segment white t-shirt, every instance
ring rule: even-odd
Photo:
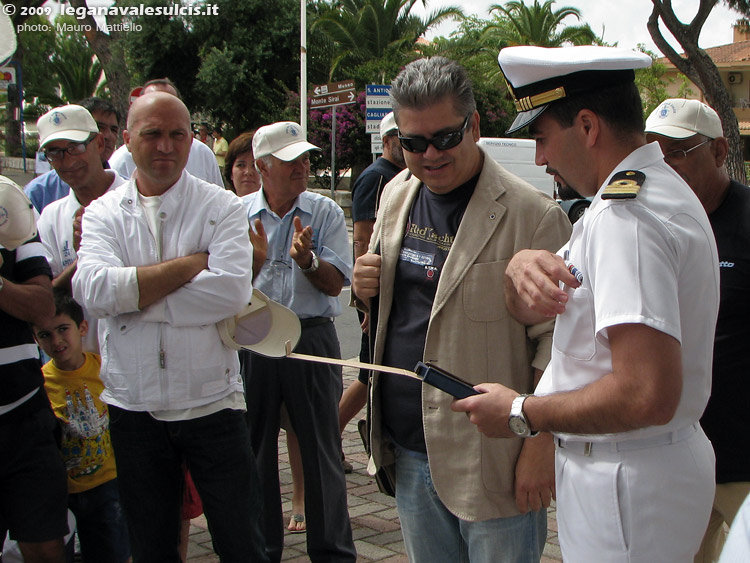
[[[570,251],[568,260],[585,276],[582,286],[576,289],[564,287],[570,296],[565,313],[557,317],[553,340],[552,358],[536,390],[538,395],[581,388],[612,372],[612,361],[607,332],[609,327],[629,323],[643,324],[676,338],[681,344],[683,383],[682,395],[675,416],[667,425],[614,434],[586,435],[585,441],[607,441],[647,437],[678,429],[698,421],[710,395],[714,329],[719,305],[719,264],[713,232],[703,207],[687,184],[665,163],[658,144],[653,143],[633,151],[614,171],[635,170],[643,172],[646,178],[636,198],[628,200],[601,200],[601,188],[583,218],[576,223],[570,241],[560,252]]]
[[[224,188],[223,182],[215,156],[212,150],[202,142],[193,139],[191,145],[189,156],[185,168],[187,172],[196,177]],[[131,154],[126,145],[122,145],[113,154],[109,161],[111,169],[115,170],[126,179],[130,179],[136,167]]]

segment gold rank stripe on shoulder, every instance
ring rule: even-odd
[[[611,179],[609,184],[604,189],[602,195],[602,199],[635,199],[646,177],[644,173],[639,171],[629,170],[616,173]]]

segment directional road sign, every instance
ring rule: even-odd
[[[353,90],[339,92],[311,98],[310,103],[310,108],[342,105],[352,103],[356,100],[356,96]]]
[[[354,80],[343,81],[313,86],[313,95],[310,102],[310,108],[323,107],[340,105],[352,103],[356,100],[356,95],[354,91]]]
[[[379,127],[381,119],[390,112],[392,107],[390,96],[391,85],[386,85],[368,84],[366,87],[366,133],[374,134],[379,132]]]

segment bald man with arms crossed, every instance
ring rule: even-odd
[[[112,442],[118,462],[118,479],[136,561],[177,562],[182,482],[181,462],[185,459],[203,501],[215,548],[222,561],[266,561],[264,542],[260,529],[261,499],[258,476],[243,413],[245,406],[237,354],[223,346],[215,323],[240,311],[250,299],[252,254],[243,207],[233,194],[190,175],[184,170],[192,140],[189,111],[177,97],[164,93],[152,93],[141,97],[132,105],[124,138],[138,168],[129,182],[91,203],[84,217],[78,268],[73,280],[74,294],[101,321],[103,400],[109,404]]]

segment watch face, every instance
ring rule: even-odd
[[[511,416],[509,419],[509,427],[511,431],[520,436],[526,434],[528,430],[526,422],[521,418],[517,416]]]

